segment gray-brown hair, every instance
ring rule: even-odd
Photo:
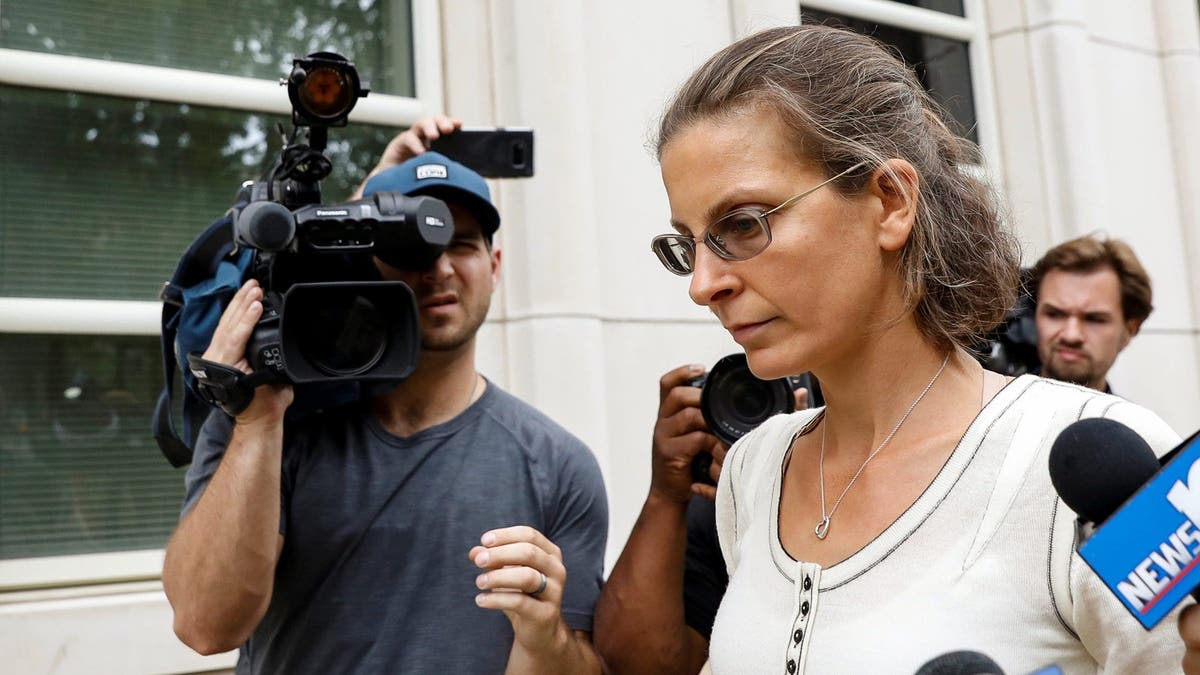
[[[657,156],[677,133],[701,120],[731,116],[758,108],[772,109],[789,129],[797,154],[821,166],[827,176],[834,176],[866,160],[865,168],[851,173],[832,184],[845,195],[862,191],[876,168],[887,172],[896,185],[902,182],[885,162],[893,157],[907,160],[919,173],[920,185],[914,227],[899,257],[905,302],[915,309],[916,320],[926,338],[943,350],[955,344],[970,347],[978,337],[998,324],[1014,304],[1019,280],[1019,246],[1001,221],[1000,204],[989,184],[975,175],[983,163],[977,147],[949,130],[943,110],[930,98],[909,67],[870,38],[845,30],[815,24],[769,29],[744,38],[715,54],[686,81],[663,113],[656,143]]]

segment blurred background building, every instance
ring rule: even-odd
[[[176,641],[159,579],[163,546],[177,519],[184,475],[163,461],[149,433],[150,415],[161,384],[158,291],[186,244],[229,205],[242,179],[256,178],[281,146],[277,126],[288,118],[288,98],[277,83],[295,56],[326,49],[352,57],[372,88],[344,128],[330,132],[334,175],[323,184],[326,203],[347,197],[393,134],[423,114],[446,110],[473,125],[532,126],[536,131],[536,178],[494,183],[505,222],[498,239],[506,254],[503,282],[480,340],[483,373],[558,419],[592,446],[605,470],[611,505],[610,564],[624,543],[648,487],[650,438],[660,373],[685,362],[709,363],[737,349],[712,316],[686,299],[686,280],[665,273],[649,251],[649,238],[667,229],[668,208],[649,140],[666,99],[696,65],[738,36],[782,22],[836,22],[874,35],[896,47],[987,156],[986,171],[1009,200],[1028,265],[1055,242],[1099,231],[1129,241],[1153,277],[1156,310],[1110,375],[1115,391],[1156,411],[1184,436],[1200,426],[1200,268],[1200,166],[1200,137],[1194,125],[1200,102],[1200,21],[1196,0],[663,0],[658,2],[523,0],[209,0],[4,0],[0,2],[0,647],[7,673],[178,673],[228,669],[232,654],[201,658]]]

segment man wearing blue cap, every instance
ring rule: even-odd
[[[203,429],[188,476],[183,518],[167,549],[162,582],[175,612],[175,633],[198,652],[215,653],[241,646],[237,673],[348,672],[599,672],[590,641],[593,608],[601,583],[607,524],[607,502],[598,463],[585,445],[538,411],[505,392],[475,371],[475,341],[499,278],[501,254],[491,243],[500,221],[485,181],[474,171],[425,148],[436,136],[458,129],[459,121],[441,117],[422,121],[394,139],[360,192],[392,191],[437,197],[447,203],[456,222],[452,242],[429,270],[402,269],[376,259],[382,278],[406,282],[414,291],[420,314],[422,349],[417,369],[407,380],[374,399],[316,413],[285,429],[282,417],[292,398],[290,386],[260,386],[251,405],[234,420],[215,413]],[[248,369],[242,353],[262,310],[262,289],[248,281],[229,304],[204,358]]]

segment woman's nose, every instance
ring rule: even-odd
[[[722,260],[704,245],[698,245],[693,263],[693,272],[688,294],[697,305],[710,306],[733,294],[738,286],[738,280],[731,272],[731,261]]]

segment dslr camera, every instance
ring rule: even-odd
[[[258,280],[264,291],[264,312],[247,345],[246,358],[255,373],[241,380],[241,374],[191,355],[188,362],[214,404],[237,410],[240,397],[248,404],[255,386],[269,382],[295,383],[392,382],[403,380],[415,369],[420,347],[418,309],[413,292],[405,283],[382,280],[371,258],[376,255],[401,268],[424,269],[435,263],[455,232],[451,214],[445,203],[432,197],[381,192],[364,199],[332,204],[321,203],[320,181],[332,172],[332,164],[324,154],[330,127],[344,127],[357,99],[369,94],[352,62],[332,52],[320,52],[293,60],[293,68],[285,81],[292,106],[292,130],[276,162],[261,180],[244,183],[232,213],[235,245],[253,250],[247,276]]]
[[[711,432],[727,445],[731,445],[770,417],[795,410],[795,391],[803,387],[808,389],[810,406],[824,405],[817,379],[808,373],[771,380],[761,380],[750,371],[745,354],[739,352],[722,357],[707,374],[691,380],[688,384],[702,389],[700,406],[703,417]],[[701,452],[693,460],[691,469],[694,482],[713,484],[709,471],[713,459],[710,453]]]

